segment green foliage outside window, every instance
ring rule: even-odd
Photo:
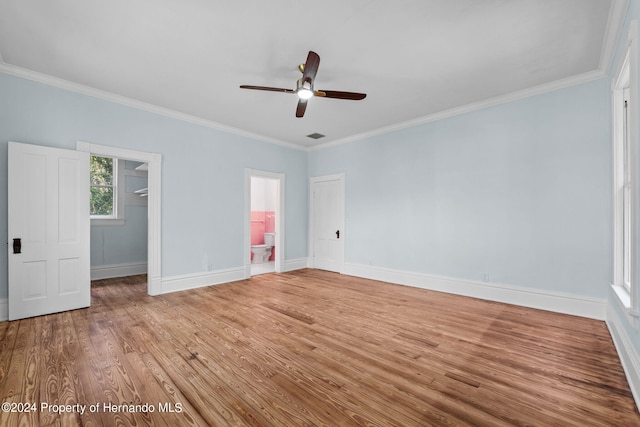
[[[90,156],[90,163],[91,191],[90,210],[90,215],[95,216],[114,216],[114,196],[115,192],[114,183],[114,159],[105,157]]]

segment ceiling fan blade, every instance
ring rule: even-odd
[[[296,93],[296,91],[295,90],[280,88],[269,87],[259,86],[245,85],[241,85],[240,88],[267,91],[277,92],[290,93]]]
[[[339,91],[325,90],[318,90],[313,94],[319,97],[333,98],[336,99],[357,100],[361,100],[365,98],[366,94],[362,93],[350,92]]]
[[[312,83],[317,73],[320,61],[320,58],[318,54],[312,51],[309,51],[308,56],[303,68],[303,81],[307,81]]]
[[[306,110],[307,104],[307,100],[303,99],[299,99],[296,111],[296,117],[300,118],[303,117]]]

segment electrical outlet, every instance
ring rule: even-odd
[[[483,281],[485,282],[489,282],[489,273],[487,272],[485,272],[483,276]]]

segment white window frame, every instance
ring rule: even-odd
[[[639,287],[637,258],[638,252],[638,240],[637,205],[640,186],[638,180],[638,117],[638,72],[637,21],[632,21],[630,25],[629,35],[623,56],[612,81],[613,179],[614,188],[613,193],[614,235],[613,248],[613,289],[619,300],[631,317],[638,317],[638,295]]]
[[[113,159],[113,181],[111,186],[113,189],[114,194],[113,199],[114,204],[113,209],[114,215],[91,215],[91,226],[106,226],[123,225],[125,224],[124,213],[124,189],[119,187],[124,183],[124,169],[123,160],[114,157],[108,156],[94,155],[97,157],[108,157]]]

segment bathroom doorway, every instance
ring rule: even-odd
[[[247,169],[245,175],[245,274],[247,278],[256,275],[274,272],[282,272],[282,261],[284,257],[284,225],[283,217],[284,209],[284,174],[274,173]]]

